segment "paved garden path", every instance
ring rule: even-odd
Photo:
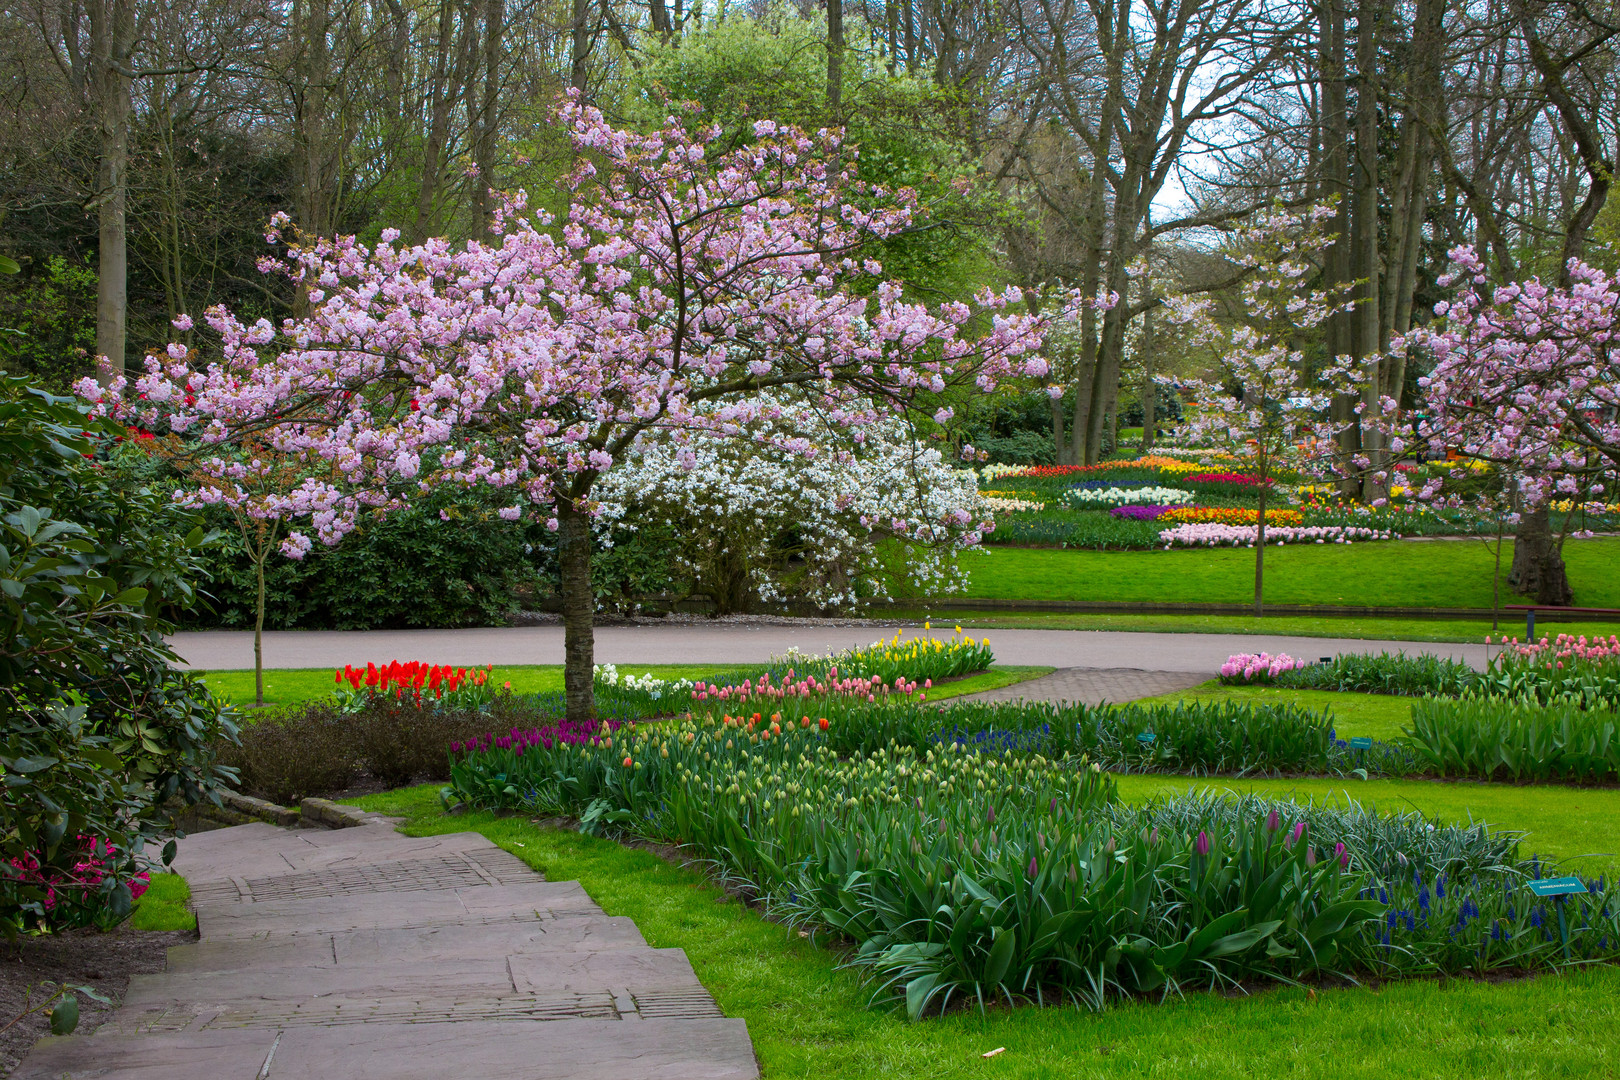
[[[1265,651],[1312,659],[1344,652],[1409,652],[1451,657],[1483,667],[1488,655],[1484,643],[1458,644],[1296,637],[1260,634],[1201,634],[1049,630],[993,629],[974,632],[990,639],[998,664],[1102,669],[1131,668],[1213,675],[1232,653]],[[285,631],[264,633],[264,664],[270,668],[320,668],[396,660],[467,665],[560,664],[563,660],[563,633],[560,626],[388,631]],[[596,660],[621,664],[760,664],[793,648],[820,655],[895,634],[875,626],[686,625],[601,627],[596,630]],[[191,667],[209,670],[253,668],[252,633],[245,630],[179,633],[169,640]],[[935,627],[933,635],[948,637],[951,629]]]
[[[724,1018],[679,949],[651,949],[630,919],[606,916],[576,882],[549,882],[477,833],[409,839],[383,821],[342,830],[288,830],[257,823],[194,835],[181,842],[176,868],[191,883],[201,940],[170,950],[166,973],[136,976],[114,1018],[95,1033],[42,1040],[14,1073],[16,1080],[435,1080],[470,1076],[485,1080],[751,1080],[759,1075],[744,1020]]]

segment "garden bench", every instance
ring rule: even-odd
[[[1526,611],[1526,638],[1534,641],[1536,615],[1537,611],[1559,614],[1573,614],[1585,616],[1596,615],[1607,615],[1620,616],[1620,609],[1585,607],[1573,607],[1549,605],[1504,605],[1504,610],[1519,611]]]

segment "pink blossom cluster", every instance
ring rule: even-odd
[[[98,890],[117,854],[113,843],[82,834],[78,839],[81,845],[74,864],[66,873],[42,867],[37,858],[28,852],[10,860],[13,876],[25,883],[45,886],[44,909],[49,912],[56,907],[60,895],[64,895],[78,903],[83,903]],[[149,887],[149,873],[142,871],[128,882],[132,898],[139,899]]]
[[[280,324],[245,322],[221,306],[206,312],[218,359],[177,343],[147,360],[144,373],[103,388],[86,379],[75,387],[101,412],[220,446],[260,438],[274,455],[222,452],[200,464],[214,479],[199,496],[277,519],[295,519],[323,543],[337,543],[365,515],[402,506],[414,495],[444,484],[487,487],[511,495],[501,517],[535,516],[555,528],[560,515],[597,514],[592,486],[647,433],[704,431],[743,439],[746,426],[781,410],[760,392],[793,389],[836,424],[857,433],[883,410],[933,409],[948,388],[988,392],[1006,377],[1044,377],[1043,319],[1021,313],[1017,288],[930,307],[910,301],[875,261],[855,253],[909,225],[917,214],[915,196],[861,182],[856,154],[835,131],[806,132],[762,121],[748,146],[726,147],[720,125],[690,125],[678,109],[651,134],[616,128],[598,111],[570,98],[556,117],[577,151],[562,217],[528,211],[521,192],[504,203],[485,242],[401,244],[394,228],[369,247],[353,236],[305,240],[278,214],[266,239],[287,246],[286,262],[263,265],[290,275],[307,299],[308,313]],[[265,492],[260,477],[296,465],[303,479]],[[291,532],[282,549],[296,558],[310,548],[302,530]]]
[[[1585,635],[1559,634],[1554,640],[1544,636],[1538,641],[1519,642],[1518,638],[1504,635],[1494,643],[1491,635],[1486,635],[1486,645],[1497,644],[1503,648],[1503,657],[1546,668],[1562,669],[1566,662],[1620,666],[1620,636],[1611,635],[1606,639],[1600,635],[1589,638]]]
[[[881,676],[839,678],[837,666],[831,668],[825,681],[809,675],[796,679],[791,669],[779,680],[773,682],[770,672],[762,673],[757,680],[744,679],[742,683],[725,686],[698,683],[691,692],[692,700],[703,702],[713,701],[741,705],[753,700],[772,702],[822,695],[862,697],[871,702],[888,695],[907,696],[917,695],[919,700],[926,700],[926,692],[918,695],[919,687],[925,691],[932,688],[931,678],[922,682],[896,677],[891,684],[884,682]]]
[[[1454,269],[1439,282],[1460,289],[1455,300],[1435,305],[1439,319],[1393,342],[1392,348],[1418,348],[1433,358],[1433,370],[1420,380],[1429,417],[1420,431],[1433,443],[1453,448],[1467,457],[1499,463],[1516,481],[1521,502],[1533,506],[1557,496],[1587,499],[1603,494],[1601,479],[1620,459],[1620,280],[1573,259],[1566,268],[1566,284],[1548,285],[1535,278],[1489,288],[1486,266],[1474,248],[1459,247],[1450,252]],[[1442,481],[1433,479],[1424,491],[1425,497],[1435,497]]]
[[[1159,538],[1165,549],[1175,547],[1254,546],[1258,535],[1258,525],[1231,525],[1215,523],[1187,523],[1160,531]],[[1354,526],[1267,526],[1266,541],[1280,546],[1288,543],[1347,544],[1358,541],[1399,539],[1399,535],[1390,531]]]
[[[1249,682],[1270,682],[1282,673],[1308,666],[1308,661],[1291,657],[1284,653],[1274,655],[1263,652],[1258,654],[1241,653],[1232,655],[1221,665],[1219,673],[1223,681],[1227,680]]]

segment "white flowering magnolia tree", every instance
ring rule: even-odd
[[[296,557],[315,539],[336,544],[364,513],[387,513],[437,485],[480,486],[510,497],[503,517],[534,516],[557,529],[565,628],[565,688],[571,718],[592,716],[593,616],[591,529],[596,487],[649,433],[666,430],[735,438],[774,409],[761,392],[789,387],[851,429],[893,413],[932,408],[960,384],[990,390],[1005,376],[1044,377],[1040,320],[1016,313],[1016,290],[933,307],[909,301],[864,253],[872,241],[910,227],[913,199],[860,182],[856,154],[835,132],[803,133],[760,120],[750,144],[727,149],[718,128],[703,128],[677,109],[658,132],[618,130],[596,111],[569,99],[556,116],[577,152],[562,218],[524,212],[521,199],[506,205],[487,240],[454,247],[442,238],[407,247],[388,229],[374,247],[347,236],[292,246],[283,268],[304,288],[309,313],[277,325],[243,322],[224,308],[206,313],[220,351],[207,357],[175,343],[134,381],[77,387],[101,409],[214,445],[261,437],[281,458],[305,466],[301,484],[263,496],[246,475],[260,463],[223,453],[211,463],[213,497],[295,521],[283,547]]]
[[[897,573],[929,593],[952,592],[963,583],[953,553],[978,542],[993,525],[983,512],[972,472],[954,467],[939,450],[920,442],[912,425],[902,417],[887,416],[850,428],[809,401],[777,393],[762,396],[759,419],[743,425],[737,435],[723,435],[708,427],[648,432],[596,486],[600,520],[634,527],[637,522],[666,522],[683,540],[673,553],[677,567],[693,582],[693,593],[711,598],[721,614],[743,610],[755,599],[773,603],[799,598],[837,608],[887,595],[886,577]],[[697,412],[706,416],[718,407],[705,404]]]

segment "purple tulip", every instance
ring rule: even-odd
[[[1339,862],[1341,868],[1348,868],[1350,859],[1346,846],[1342,841],[1335,845],[1335,855]]]
[[[1032,856],[1029,863],[1028,871],[1027,871],[1029,878],[1034,879],[1037,874],[1037,863],[1036,858]]]
[[[1210,840],[1207,831],[1200,831],[1196,841],[1196,850],[1199,856],[1207,856],[1210,851]]]
[[[987,824],[993,824],[995,820],[995,815],[993,806],[987,807]]]
[[[1276,832],[1280,827],[1280,812],[1273,808],[1266,820],[1266,827],[1269,832]]]
[[[1313,846],[1307,847],[1305,862],[1308,867],[1314,867],[1317,862],[1316,854]]]
[[[1291,843],[1298,843],[1306,831],[1306,825],[1302,820],[1293,827]]]

